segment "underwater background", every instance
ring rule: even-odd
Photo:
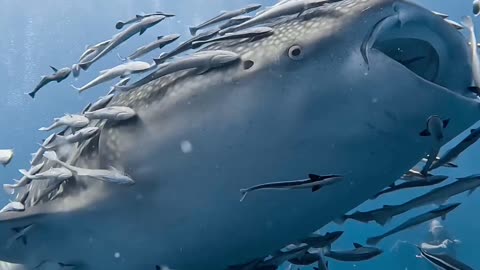
[[[35,130],[51,123],[51,119],[68,112],[81,111],[84,106],[109,91],[109,86],[97,87],[80,95],[68,85],[82,85],[98,75],[93,71],[85,72],[77,81],[71,77],[61,84],[51,83],[33,100],[25,93],[31,91],[39,81],[41,75],[50,73],[49,65],[60,68],[74,64],[87,45],[92,45],[113,35],[117,31],[113,26],[116,21],[130,17],[140,12],[163,11],[176,14],[175,18],[163,22],[141,36],[134,37],[98,63],[98,71],[121,63],[115,53],[125,56],[133,50],[160,35],[178,33],[185,37],[190,35],[186,26],[197,24],[223,10],[235,9],[256,2],[266,6],[273,5],[277,1],[223,0],[97,0],[67,1],[53,0],[33,1],[0,0],[0,80],[1,86],[0,109],[0,148],[13,148],[16,156],[8,167],[0,168],[2,185],[20,177],[17,169],[27,166],[31,152],[35,151],[46,134]],[[441,222],[452,236],[462,242],[456,246],[456,257],[474,268],[480,269],[479,251],[480,231],[479,217],[480,195],[478,191],[469,196],[463,194],[455,197],[449,202],[462,202],[461,206]],[[370,261],[353,264],[329,261],[331,270],[353,269],[433,269],[425,261],[415,257],[415,249],[408,245],[397,246],[396,241],[407,241],[414,244],[423,242],[428,234],[428,223],[414,229],[391,236],[379,245],[386,251],[383,255]],[[334,244],[333,249],[351,249],[353,242],[363,243],[367,237],[381,233],[399,223],[432,207],[423,207],[396,218],[384,228],[373,224],[366,225],[348,221],[342,228],[331,223],[320,231],[345,230],[345,234]],[[480,145],[476,144],[457,159],[458,169],[439,169],[437,173],[451,176],[451,181],[458,177],[480,172]],[[432,10],[448,14],[452,20],[459,21],[462,16],[471,14],[471,0],[417,0],[418,3]],[[375,201],[368,201],[359,207],[360,210],[368,210],[387,204],[397,204],[419,195],[426,190],[422,188],[391,194]],[[442,149],[447,149],[464,137],[465,133]],[[8,195],[0,195],[0,203],[8,203]],[[147,57],[157,57],[160,51],[156,50]],[[182,39],[166,48],[174,48]],[[322,209],[318,209],[318,215],[322,215]],[[479,23],[475,20],[478,29]]]

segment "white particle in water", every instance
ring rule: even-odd
[[[118,259],[119,257],[120,259],[120,253],[119,252],[115,252],[114,255],[114,257]]]
[[[188,141],[182,141],[180,147],[181,145],[181,149],[183,153],[188,153],[192,152],[193,148],[191,143]]]

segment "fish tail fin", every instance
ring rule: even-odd
[[[89,67],[91,63],[92,62],[86,62],[78,64],[81,69],[86,71]]]
[[[19,169],[19,172],[26,177],[31,179],[33,176],[30,174],[24,169]]]
[[[381,236],[377,236],[375,237],[371,237],[367,239],[366,243],[369,245],[374,246],[378,244],[382,239],[382,237]]]
[[[117,57],[122,61],[127,61],[128,59],[121,56],[120,53],[117,53]]]
[[[125,24],[124,22],[120,21],[118,21],[115,26],[117,30],[118,29],[119,30],[123,28]]]
[[[474,27],[473,21],[471,17],[469,16],[465,16],[461,18],[461,21],[462,25],[463,25],[471,31],[473,31]]]
[[[196,41],[198,42],[193,42],[192,45],[192,49],[196,49],[200,47],[204,44],[206,43],[202,41]]]
[[[189,30],[192,36],[195,36],[197,31],[198,31],[198,28],[196,27],[189,27]]]
[[[35,94],[37,94],[33,91],[25,94],[29,95],[33,100],[35,98]]]
[[[76,78],[80,75],[80,68],[79,64],[73,64],[71,69],[72,71],[73,77]]]
[[[241,196],[240,201],[240,202],[244,202],[243,201],[246,197],[247,196],[249,191],[247,190],[249,189],[240,189]]]
[[[3,184],[3,188],[6,193],[12,195],[14,194],[15,190],[15,185],[11,184]]]
[[[347,218],[347,216],[345,215],[341,215],[341,216],[334,219],[333,222],[336,224],[340,225],[344,224]]]
[[[82,89],[77,87],[72,84],[70,86],[74,89],[78,91],[79,93],[83,92],[80,90]]]

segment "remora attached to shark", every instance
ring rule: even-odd
[[[53,196],[48,196],[31,207],[34,196],[46,188],[46,182],[33,182],[24,212],[4,213],[0,216],[0,260],[23,265],[23,269],[31,269],[46,259],[66,263],[80,263],[90,270],[111,269],[121,270],[152,269],[156,265],[167,265],[172,269],[205,270],[224,270],[229,265],[242,264],[302,238],[371,197],[417,163],[429,148],[417,135],[430,115],[439,115],[452,120],[444,134],[446,142],[467,129],[480,118],[480,106],[468,88],[472,80],[467,45],[462,35],[440,18],[429,11],[411,3],[389,0],[344,0],[270,22],[275,34],[254,42],[225,41],[207,46],[208,50],[229,50],[239,54],[241,62],[199,75],[189,70],[171,74],[115,97],[109,105],[131,107],[139,115],[134,120],[120,123],[107,123],[72,164],[85,168],[107,168],[113,166],[128,173],[137,183],[132,186],[112,185],[80,178],[71,180]],[[238,202],[238,189],[259,184],[266,179],[290,179],[317,170],[342,173],[349,180],[330,187],[328,195],[295,191],[288,194],[272,192],[259,193],[242,203]],[[12,235],[12,229],[35,223],[35,229],[29,232],[27,245],[12,245],[8,250],[3,245]],[[400,21],[384,28],[371,39],[373,29],[387,17]],[[366,41],[374,47],[367,47],[369,66],[365,64],[361,50]],[[185,140],[193,146],[191,152],[183,153],[181,146]]]

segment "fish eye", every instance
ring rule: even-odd
[[[243,65],[244,69],[247,70],[251,68],[252,66],[253,68],[254,62],[252,60],[248,60],[244,62]]]
[[[298,46],[300,45],[295,45],[291,47],[290,47],[288,51],[288,56],[293,60],[301,60],[303,57],[303,52],[302,47]]]

